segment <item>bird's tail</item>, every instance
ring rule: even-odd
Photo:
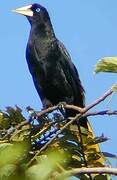
[[[88,163],[86,163],[90,166],[104,166],[105,158],[100,149],[99,145],[96,141],[95,135],[93,131],[92,127],[89,121],[87,119],[87,123],[88,129],[86,140],[84,137],[83,144],[84,144],[86,149],[85,150],[85,155]],[[83,135],[81,135],[82,137],[83,140]]]
[[[105,158],[103,154],[101,152],[99,145],[96,141],[94,133],[92,127],[87,118],[88,117],[84,117],[80,119],[75,123],[73,124],[69,127],[71,131],[73,131],[75,134],[77,131],[77,136],[78,142],[80,142],[82,146],[82,152],[86,163],[87,167],[95,167],[104,166]]]

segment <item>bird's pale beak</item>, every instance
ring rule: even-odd
[[[32,18],[33,14],[33,11],[31,9],[32,5],[28,5],[28,6],[23,7],[15,9],[16,10],[12,10],[12,12],[14,12],[27,16],[31,16]]]

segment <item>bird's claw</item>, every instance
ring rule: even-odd
[[[67,116],[64,114],[66,114],[65,110],[64,106],[65,108],[66,102],[61,102],[58,104],[58,108],[64,117]]]
[[[66,102],[60,102],[58,105],[59,110],[60,109],[64,109],[64,108],[66,104]]]

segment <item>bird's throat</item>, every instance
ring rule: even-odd
[[[40,23],[32,25],[31,31],[31,35],[32,34],[36,36],[32,38],[37,38],[42,40],[47,39],[53,40],[55,37],[55,36],[51,23],[50,24],[46,23]]]

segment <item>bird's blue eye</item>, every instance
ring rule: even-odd
[[[40,8],[38,8],[37,7],[36,12],[40,12]]]

